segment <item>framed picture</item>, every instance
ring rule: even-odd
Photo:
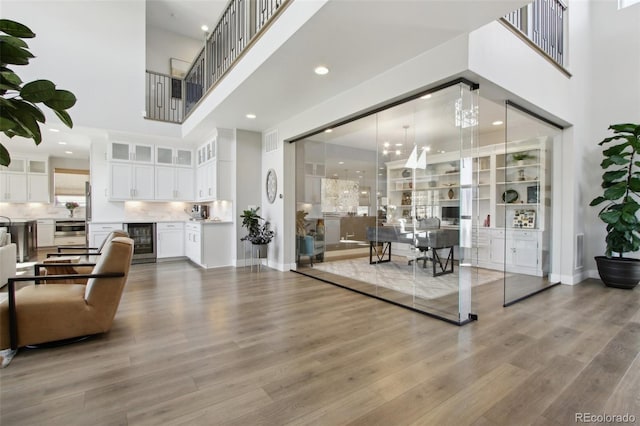
[[[527,203],[531,204],[535,204],[539,203],[538,192],[539,194],[539,189],[537,185],[533,186],[528,186],[527,189]]]
[[[535,228],[535,220],[536,214],[534,210],[516,210],[514,215],[513,224],[513,228]]]

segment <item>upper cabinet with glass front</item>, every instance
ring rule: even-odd
[[[158,146],[156,146],[156,164],[165,165],[171,165],[183,167],[193,167],[193,151],[189,149]]]
[[[149,164],[153,164],[154,160],[154,149],[152,145],[141,144],[125,142],[110,142],[110,159],[113,161],[125,161]]]

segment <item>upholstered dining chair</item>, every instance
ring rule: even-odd
[[[0,303],[0,347],[3,367],[7,366],[20,347],[58,341],[108,332],[112,325],[128,275],[133,251],[133,240],[125,237],[116,237],[107,243],[91,274],[82,274],[81,277],[89,279],[86,285],[74,284],[56,284],[38,285],[37,276],[22,276],[10,278],[8,285],[8,299]],[[36,285],[29,285],[16,291],[16,282],[35,281]],[[67,279],[70,275],[48,275],[46,280]]]
[[[57,248],[57,252],[47,254],[47,259],[40,263],[34,264],[34,275],[50,275],[83,274],[90,274],[95,266],[95,256],[101,255],[104,247],[108,243],[114,238],[119,237],[129,237],[128,233],[123,230],[115,230],[110,232],[102,243],[98,248],[91,248],[62,246]],[[88,279],[75,277],[64,280],[59,280],[54,283],[61,284],[67,283],[78,284],[86,284]],[[80,262],[81,257],[85,257],[85,261]],[[71,253],[65,253],[65,251],[71,251]]]

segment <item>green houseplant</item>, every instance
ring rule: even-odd
[[[245,210],[241,216],[242,220],[242,226],[248,230],[248,234],[240,239],[242,241],[248,240],[255,245],[265,245],[270,243],[275,235],[274,231],[270,229],[270,222],[265,220],[258,213],[259,207]]]
[[[26,26],[17,22],[5,19],[0,19],[0,52],[0,131],[10,138],[18,136],[33,140],[37,145],[41,143],[42,139],[40,128],[40,123],[45,123],[45,115],[37,104],[42,104],[52,110],[65,125],[72,129],[74,123],[66,110],[72,107],[76,102],[76,97],[69,91],[56,89],[55,84],[48,80],[36,80],[25,84],[17,74],[9,67],[27,65],[34,56],[28,49],[28,44],[23,40],[35,37],[34,33]],[[0,143],[0,165],[5,166],[9,165],[11,161],[10,155],[5,146]]]
[[[602,181],[603,194],[592,200],[590,206],[605,204],[598,214],[599,218],[606,224],[606,247],[605,256],[595,256],[600,277],[607,286],[621,288],[634,288],[640,280],[640,260],[624,257],[624,253],[634,252],[640,250],[640,222],[636,214],[640,208],[640,162],[637,156],[640,150],[640,124],[627,123],[608,126],[614,135],[606,138],[598,144],[609,147],[603,151],[604,158],[600,165],[603,170]]]

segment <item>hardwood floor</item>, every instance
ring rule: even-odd
[[[576,411],[597,414],[633,414],[640,423],[640,287],[632,291],[607,289],[599,281],[589,280],[577,286],[559,286],[509,308],[502,308],[502,284],[486,285],[474,292],[474,309],[481,319],[461,328],[294,273],[265,269],[251,273],[248,268],[203,270],[184,262],[134,265],[111,333],[59,348],[21,350],[9,367],[0,371],[0,425],[136,425],[140,424],[227,425],[453,425],[574,424]]]

